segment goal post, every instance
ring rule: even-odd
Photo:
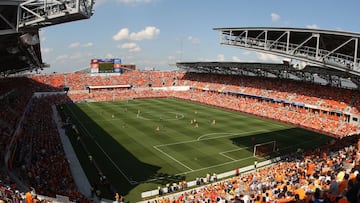
[[[258,156],[263,157],[268,156],[275,152],[276,150],[276,141],[271,141],[267,142],[256,144],[254,146],[253,156],[256,157]]]

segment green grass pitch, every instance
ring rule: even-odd
[[[91,184],[99,180],[98,170],[102,172],[112,184],[114,188],[108,188],[101,186],[102,195],[109,199],[113,199],[112,189],[125,196],[126,201],[134,202],[141,200],[140,192],[156,189],[158,185],[186,180],[193,180],[197,177],[204,177],[208,173],[222,173],[253,164],[255,160],[260,161],[264,159],[252,157],[254,144],[275,141],[280,153],[292,152],[299,148],[306,149],[328,142],[331,138],[327,136],[285,124],[233,111],[171,98],[138,100],[137,99],[123,101],[83,103],[62,105],[59,109],[61,114],[64,118],[69,117],[71,122],[76,125],[79,135],[75,135],[74,130],[68,130],[68,134],[79,159]],[[92,155],[93,163],[89,159],[89,155]]]

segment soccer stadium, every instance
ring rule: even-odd
[[[174,71],[137,70],[135,66],[124,64],[120,58],[104,59],[89,58],[89,67],[87,71],[45,74],[36,72],[48,66],[42,59],[38,29],[48,26],[91,18],[94,1],[90,0],[44,1],[38,0],[0,1],[0,70],[1,74],[0,85],[0,133],[1,145],[0,202],[146,202],[151,203],[164,202],[218,202],[269,203],[277,202],[316,203],[320,202],[337,203],[356,203],[360,201],[360,91],[359,33],[305,28],[261,27],[212,28],[220,34],[220,45],[283,56],[283,63],[234,62],[178,62]]]

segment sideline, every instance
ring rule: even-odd
[[[90,186],[90,184],[81,165],[71,144],[69,139],[66,134],[64,129],[62,127],[62,121],[56,108],[55,105],[52,105],[53,115],[53,119],[56,124],[60,137],[63,147],[66,156],[70,163],[69,164],[72,175],[78,189],[81,193],[87,197],[91,197]]]

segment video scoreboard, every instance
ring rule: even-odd
[[[112,58],[114,59],[91,59],[90,67],[91,71],[91,73],[121,73],[122,71],[121,67],[122,67],[121,59],[117,58]]]

